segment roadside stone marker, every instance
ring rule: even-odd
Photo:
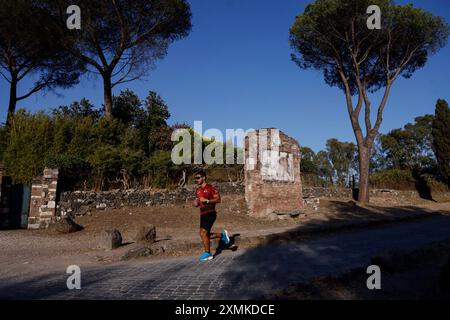
[[[112,229],[114,230],[107,230],[102,232],[101,237],[101,247],[108,250],[112,250],[118,248],[122,245],[122,238],[121,233],[116,229]]]

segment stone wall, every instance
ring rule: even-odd
[[[31,193],[31,197],[28,220],[28,228],[33,229],[44,228],[48,227],[51,223],[56,221],[56,209],[57,193],[58,169],[45,169],[43,176],[33,180]]]
[[[155,191],[147,190],[119,190],[99,192],[85,191],[63,192],[60,197],[60,201],[57,207],[57,216],[74,215],[84,215],[94,210],[115,209],[125,207],[143,207],[156,205],[173,204],[182,204],[194,200],[194,192],[196,187],[192,184],[185,187],[170,191],[168,190]],[[352,190],[344,188],[328,188],[312,187],[303,189],[303,207],[316,211],[320,209],[320,199],[333,199],[347,201],[352,200]],[[416,191],[404,191],[381,189],[374,189],[370,191],[370,196],[382,199],[387,203],[399,202],[405,204],[412,203],[422,200]],[[216,183],[212,183],[222,195],[229,195],[244,196],[245,188],[244,184]]]
[[[351,199],[352,197],[352,189],[348,188],[334,188],[312,187],[306,187],[304,188],[303,189],[303,198],[323,198],[346,199]]]
[[[260,129],[249,133],[245,139],[245,196],[250,216],[261,217],[267,217],[275,213],[287,213],[299,211],[303,207],[302,194],[302,188],[300,172],[300,146],[295,140],[277,129],[272,128],[268,129]]]
[[[186,185],[185,187],[170,191],[168,190],[157,191],[147,190],[119,190],[99,192],[85,191],[63,192],[60,197],[60,201],[58,205],[58,216],[63,216],[70,215],[74,216],[86,214],[93,210],[115,209],[125,207],[141,207],[157,205],[172,204],[181,204],[195,200],[195,185]],[[241,184],[219,183],[212,183],[222,195],[227,194],[244,194],[244,186]]]

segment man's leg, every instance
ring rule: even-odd
[[[215,239],[223,237],[222,236],[222,234],[218,233],[210,233],[210,234],[209,238],[211,239]]]
[[[210,252],[210,239],[208,235],[208,231],[206,229],[200,228],[200,232],[199,233],[204,246],[205,252]]]

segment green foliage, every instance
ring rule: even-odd
[[[431,193],[434,192],[449,192],[449,189],[447,185],[436,179],[436,176],[431,174],[425,174],[427,173],[420,175],[420,180],[423,181],[423,182],[430,191]]]
[[[4,152],[5,152],[7,137],[7,130],[6,126],[4,126],[0,125],[0,163],[2,158],[3,159]]]
[[[99,146],[108,145],[120,145],[123,134],[127,127],[127,126],[120,121],[116,119],[107,117],[101,117],[94,125],[92,129],[94,143]]]
[[[320,150],[316,155],[314,162],[317,169],[317,172],[320,178],[324,180],[329,182],[330,185],[333,185],[333,169],[332,165],[329,160],[328,154],[325,150]]]
[[[142,107],[139,98],[131,91],[127,90],[115,99],[116,118],[105,117],[86,99],[64,106],[58,107],[49,114],[41,112],[33,114],[20,110],[13,117],[8,131],[6,127],[0,128],[0,161],[4,162],[9,174],[16,183],[29,183],[35,175],[39,175],[45,167],[60,168],[61,187],[66,190],[80,188],[107,189],[113,187],[129,188],[143,183],[147,186],[163,186],[170,183],[170,159],[172,144],[170,137],[173,129],[167,125],[166,121],[170,115],[167,106],[159,95],[151,92],[148,96],[146,110]],[[148,148],[152,141],[153,149]]]
[[[290,30],[290,45],[294,52],[290,58],[302,69],[314,69],[323,73],[325,82],[329,85],[338,87],[345,93],[346,105],[358,147],[360,176],[358,200],[365,203],[369,201],[368,183],[372,146],[381,126],[383,113],[393,84],[399,77],[410,78],[417,69],[423,68],[429,57],[447,44],[450,29],[445,20],[421,9],[415,8],[411,5],[396,5],[390,0],[317,0],[307,6],[302,14],[297,16]],[[367,27],[367,8],[372,5],[377,5],[382,12],[381,29],[371,30]],[[384,94],[378,106],[375,122],[372,124],[371,110],[372,102],[369,94],[384,87]],[[363,118],[365,128],[365,133],[360,122]],[[337,171],[342,169],[339,164]],[[364,115],[360,114],[363,109]]]
[[[433,115],[425,115],[420,117],[416,117],[413,124],[409,123],[400,129],[395,129],[384,135],[379,135],[380,149],[379,164],[377,165],[381,168],[395,168],[411,170],[419,170],[430,169],[435,166],[435,162],[431,146],[432,144],[432,137],[431,133],[432,129]]]
[[[436,52],[446,44],[449,33],[449,27],[443,18],[437,17],[421,9],[412,7],[412,5],[395,5],[391,0],[317,0],[306,6],[302,15],[298,16],[290,29],[290,44],[296,54],[292,54],[292,59],[300,68],[313,68],[323,72],[326,83],[347,90],[339,72],[344,73],[347,78],[350,92],[354,94],[358,92],[358,80],[365,84],[365,90],[375,90],[386,85],[387,76],[391,77],[397,72],[407,78],[411,76],[414,71],[424,66],[428,56]],[[382,23],[381,30],[371,30],[366,27],[367,17],[366,10],[371,5],[378,5],[382,13]],[[356,70],[354,60],[358,62]],[[384,67],[389,62],[388,68]]]
[[[138,96],[135,93],[128,89],[121,92],[119,96],[114,96],[113,98],[112,113],[113,117],[122,121],[127,124],[131,124],[136,125],[138,120],[142,119],[143,115],[142,103]]]
[[[195,133],[185,124],[178,124],[173,127],[168,126],[167,121],[170,116],[168,106],[160,96],[151,91],[143,105],[135,93],[125,89],[114,101],[115,118],[106,117],[85,98],[68,106],[60,106],[48,114],[41,112],[34,114],[21,110],[15,114],[9,128],[0,127],[0,162],[4,162],[9,174],[15,182],[29,183],[35,175],[40,175],[45,167],[58,168],[60,172],[60,186],[62,190],[85,189],[103,190],[112,188],[155,187],[169,187],[177,184],[184,172],[190,173],[193,166],[185,165],[175,167],[171,160],[171,152],[173,145],[171,138],[172,132],[177,128],[185,128],[190,130],[192,141]],[[203,148],[214,141],[201,136]],[[216,169],[225,169],[227,176],[232,170],[223,165],[218,165]],[[238,149],[233,147],[235,158]]]
[[[170,175],[171,166],[173,165],[171,159],[171,153],[167,151],[162,150],[158,150],[153,153],[143,164],[142,172],[146,174],[152,181],[154,186],[160,187],[164,187],[170,184],[171,180],[169,175]]]
[[[414,190],[416,185],[416,180],[410,170],[394,169],[388,169],[373,173],[370,177],[370,185],[374,188],[383,188],[403,190]]]
[[[337,159],[335,159],[336,155],[336,151],[335,146],[342,144],[336,139],[329,139],[327,150],[320,150],[317,154],[311,149],[305,146],[301,147],[301,169],[302,179],[305,186],[316,187],[329,187],[334,185],[335,183],[336,170],[331,161],[332,158],[338,163]]]
[[[416,189],[423,193],[423,196],[430,197],[430,190],[442,191],[442,185],[435,179],[438,175],[437,162],[433,152],[436,139],[438,135],[433,126],[438,122],[435,116],[427,114],[427,115],[416,117],[414,123],[408,123],[402,128],[392,130],[386,134],[380,134],[376,140],[375,149],[371,162],[372,172],[371,182],[372,186],[382,188],[407,189]],[[447,139],[449,133],[441,135]],[[444,144],[445,148],[449,142],[448,139]],[[442,123],[446,123],[445,119]]]
[[[301,172],[304,173],[317,173],[317,169],[315,164],[314,161],[315,156],[316,156],[314,152],[311,148],[307,147],[301,147]]]
[[[61,190],[71,190],[80,187],[84,186],[89,180],[89,176],[92,171],[92,167],[86,160],[82,158],[77,155],[65,154],[50,154],[45,158],[44,163],[45,167],[50,168],[59,168],[59,178],[58,185]]]
[[[25,110],[19,110],[12,118],[11,127],[8,133],[7,142],[3,157],[3,161],[7,169],[8,174],[13,177],[13,183],[29,183],[33,176],[41,172],[45,166],[44,162],[45,156],[50,149],[52,140],[53,130],[50,117],[41,112],[34,114],[27,113]]]
[[[346,178],[350,177],[350,169],[356,162],[357,156],[356,158],[357,152],[356,147],[353,143],[347,142],[341,142],[334,138],[327,140],[326,146],[327,154],[329,160],[333,166],[334,171],[339,185],[344,186]]]
[[[191,12],[189,4],[184,0],[123,0],[119,1],[103,0],[79,0],[75,3],[80,7],[82,14],[82,29],[68,31],[66,24],[67,15],[65,9],[74,3],[70,0],[39,0],[40,7],[44,8],[47,16],[51,18],[51,27],[57,30],[53,36],[65,47],[67,56],[73,60],[85,63],[88,71],[99,74],[103,78],[104,108],[106,116],[112,116],[112,89],[118,85],[144,77],[152,70],[156,61],[165,57],[171,43],[188,35],[191,29]]]
[[[450,186],[450,109],[447,102],[444,100],[439,99],[436,104],[435,115],[434,120],[432,126],[433,150],[436,156],[440,174],[443,180]]]
[[[96,109],[95,106],[90,103],[90,101],[83,97],[79,102],[77,100],[68,106],[61,106],[53,110],[52,113],[54,116],[74,118],[92,117],[94,119],[99,119],[102,115],[102,110]]]
[[[78,83],[78,78],[84,71],[84,65],[71,58],[65,53],[60,41],[55,40],[57,31],[54,27],[50,16],[42,8],[38,0],[17,0],[13,1],[3,1],[0,7],[0,65],[1,75],[9,82],[10,91],[7,123],[10,119],[9,115],[15,112],[17,102],[25,99],[42,90],[52,90],[58,87],[67,88]],[[19,96],[17,90],[18,84],[33,75],[34,84],[30,86],[24,86]]]
[[[370,177],[370,185],[374,188],[384,188],[400,190],[416,190],[425,198],[432,199],[431,193],[436,192],[449,192],[447,186],[436,179],[436,175],[427,173],[414,172],[407,169],[395,169],[387,169],[375,172]]]
[[[145,102],[145,112],[140,124],[142,135],[145,140],[148,141],[147,148],[147,153],[150,154],[159,148],[164,148],[171,144],[170,140],[171,132],[167,130],[167,121],[170,116],[167,105],[163,99],[159,95],[152,91],[150,91]]]

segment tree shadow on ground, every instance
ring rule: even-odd
[[[2,278],[0,284],[0,300],[40,300],[44,299],[55,300],[63,300],[67,299],[82,300],[112,300],[135,299],[145,299],[145,294],[151,294],[160,283],[165,281],[172,275],[177,274],[185,268],[184,264],[174,264],[166,263],[162,266],[159,266],[160,274],[167,274],[167,277],[153,277],[155,264],[145,264],[138,267],[134,266],[131,268],[126,264],[103,266],[92,268],[81,268],[81,290],[69,290],[67,284],[69,278],[72,274],[66,274],[65,271],[48,273],[19,279],[16,277]],[[148,278],[141,276],[144,274],[151,274]]]
[[[235,263],[225,273],[226,282],[231,284],[233,288],[224,298],[235,299],[255,299],[263,297],[274,290],[282,289],[293,283],[307,282],[317,277],[339,275],[362,267],[366,268],[370,263],[371,257],[392,248],[407,248],[412,246],[424,244],[448,235],[448,229],[450,225],[450,217],[443,216],[443,212],[435,212],[427,209],[409,206],[390,208],[371,206],[362,207],[352,203],[334,202],[334,208],[337,214],[325,219],[309,221],[282,234],[267,236],[258,247],[247,250],[241,255],[235,258]],[[419,222],[417,219],[418,215],[433,217],[437,219],[424,219]],[[399,217],[403,219],[401,224],[391,222]],[[417,223],[403,223],[414,218]],[[379,220],[380,215],[384,216],[383,222]],[[364,226],[365,230],[357,230]],[[389,226],[384,224],[390,221]],[[338,234],[334,233],[339,230]]]
[[[437,201],[433,199],[432,195],[432,191],[429,185],[429,184],[423,175],[417,174],[415,172],[414,176],[415,180],[415,186],[418,193],[421,198],[432,201],[437,202]]]
[[[14,277],[2,279],[0,286],[0,299],[5,300],[26,300],[49,299],[63,299],[66,294],[70,296],[72,292],[73,294],[79,290],[69,290],[67,286],[67,280],[70,275],[63,272],[59,273],[49,273],[42,275],[32,277],[18,281]],[[90,272],[88,277],[82,276],[82,286],[91,286],[105,279],[111,273],[96,271],[98,272]]]

